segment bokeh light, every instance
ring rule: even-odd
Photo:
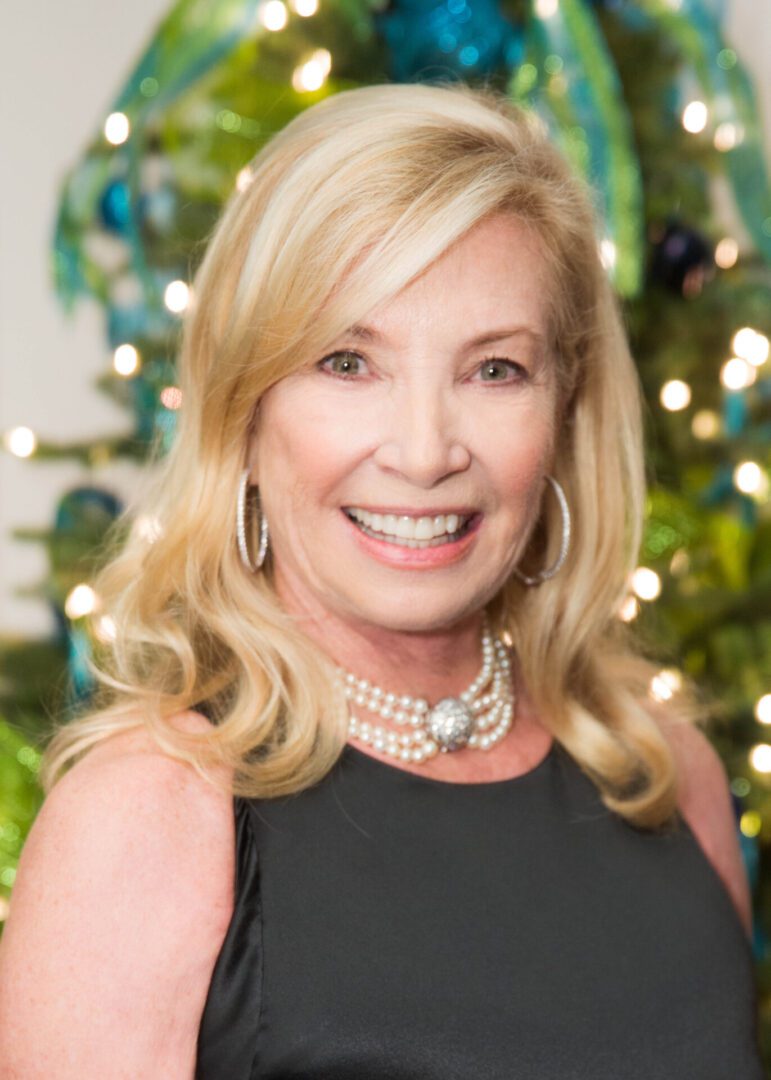
[[[137,349],[128,342],[117,347],[114,353],[113,360],[113,365],[116,373],[126,377],[135,374],[139,366],[139,355]]]
[[[32,429],[26,426],[17,426],[4,433],[4,444],[9,452],[17,457],[24,458],[30,457],[34,452],[37,447],[37,439]]]
[[[691,398],[691,389],[689,385],[681,380],[675,379],[667,381],[662,387],[660,393],[660,400],[664,408],[670,411],[678,411],[684,409],[690,404]]]
[[[695,134],[702,132],[706,126],[708,118],[708,110],[706,104],[699,100],[692,100],[684,109],[682,115],[682,124],[686,131],[690,133]]]

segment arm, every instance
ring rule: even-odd
[[[726,771],[721,759],[705,734],[698,728],[690,724],[667,724],[665,730],[675,753],[681,779],[678,805],[709,860],[722,880],[735,906],[748,937],[752,939],[752,906],[749,884],[741,852]]]
[[[58,782],[44,803],[23,850],[0,952],[0,1060],[7,1080],[82,1080],[86,1077],[169,1080],[193,1076],[198,1028],[212,971],[232,910],[234,828],[231,803],[187,766],[156,752],[136,751],[136,743],[116,735],[110,754],[90,754]],[[123,739],[125,753],[114,752]]]

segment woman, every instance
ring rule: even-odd
[[[255,156],[251,182],[227,207],[197,275],[179,363],[183,401],[179,434],[126,544],[96,584],[115,625],[98,709],[56,733],[42,772],[48,796],[25,847],[4,942],[0,1045],[13,1077],[497,1077],[678,1080],[763,1076],[756,1043],[749,901],[722,764],[693,721],[700,708],[688,687],[663,706],[650,693],[656,665],[644,657],[618,614],[639,547],[645,490],[639,384],[599,253],[590,197],[533,118],[490,92],[413,85],[373,87],[339,94],[303,112]]]

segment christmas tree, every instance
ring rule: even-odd
[[[6,433],[6,448],[19,455],[71,457],[93,465],[124,455],[141,462],[172,444],[180,398],[174,365],[180,321],[207,237],[234,185],[248,184],[248,162],[265,141],[300,111],[326,95],[363,84],[457,79],[494,87],[539,113],[564,151],[595,191],[603,262],[620,298],[647,399],[650,494],[645,544],[620,619],[634,620],[662,666],[650,693],[663,700],[675,693],[683,672],[697,680],[720,709],[710,733],[730,776],[739,833],[754,895],[756,956],[766,1054],[771,1062],[771,860],[771,752],[762,725],[771,723],[771,514],[769,510],[771,202],[753,88],[736,51],[723,39],[717,13],[707,0],[430,0],[263,0],[211,0],[204,15],[195,0],[180,0],[164,20],[105,115],[104,125],[63,183],[52,256],[55,288],[69,309],[86,293],[104,305],[108,361],[100,385],[133,415],[133,435],[64,446],[49,444],[23,427]],[[88,582],[108,552],[104,542],[123,507],[111,492],[88,485],[64,494],[47,532],[19,531],[17,539],[46,544],[51,575],[25,592],[49,601],[57,613],[58,633],[53,641],[0,641],[0,895],[7,903],[21,846],[41,799],[34,777],[49,721],[82,707],[93,688],[87,660],[112,631]],[[744,236],[742,247],[716,211],[715,180],[729,189]]]

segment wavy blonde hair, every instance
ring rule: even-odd
[[[510,213],[535,229],[550,277],[550,326],[558,379],[560,416],[553,471],[566,493],[575,525],[567,563],[555,577],[531,589],[512,577],[489,608],[495,631],[510,635],[526,686],[542,722],[596,784],[606,806],[636,825],[654,828],[670,821],[676,810],[677,769],[649,689],[659,666],[618,615],[641,542],[646,492],[641,391],[617,302],[600,259],[591,189],[574,173],[535,116],[494,91],[459,86],[382,85],[341,92],[304,111],[268,142],[252,160],[250,184],[232,195],[210,239],[193,284],[193,303],[185,317],[178,368],[182,400],[177,438],[146,489],[124,513],[94,587],[116,628],[113,641],[99,645],[93,668],[98,687],[87,713],[58,726],[44,753],[40,776],[47,793],[69,764],[116,731],[145,726],[163,752],[190,763],[211,781],[237,795],[266,798],[299,791],[319,781],[337,761],[346,740],[346,712],[330,661],[292,622],[274,592],[270,562],[254,577],[242,565],[237,550],[235,508],[239,481],[260,395],[413,279],[474,225],[493,214]],[[557,501],[548,496],[521,565],[531,572],[554,560],[562,528]],[[705,712],[695,687],[688,681],[666,708],[672,720],[694,721]],[[184,731],[173,718],[204,701],[213,724],[207,732]]]

